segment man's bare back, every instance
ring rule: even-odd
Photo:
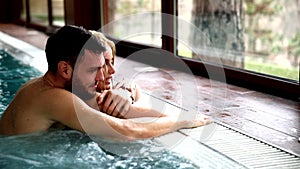
[[[31,80],[23,85],[20,89],[16,94],[15,98],[3,114],[0,123],[0,134],[12,135],[22,133],[28,133],[36,131],[44,131],[50,128],[55,122],[49,118],[49,112],[51,111],[51,107],[49,107],[49,103],[54,99],[57,100],[57,98],[52,98],[52,93],[56,93],[58,89],[62,92],[67,92],[66,90],[55,88],[48,82],[42,77]]]

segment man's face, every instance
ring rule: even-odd
[[[104,80],[105,64],[105,60],[103,54],[104,53],[98,54],[94,53],[88,50],[85,50],[83,55],[77,62],[74,70],[72,92],[74,93],[83,99],[87,99],[91,98],[96,95],[95,94],[97,85],[99,82]]]

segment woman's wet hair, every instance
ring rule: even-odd
[[[90,30],[90,32],[100,40],[106,45],[108,45],[109,48],[111,48],[113,57],[115,57],[116,51],[115,43],[107,38],[103,33],[93,30]]]

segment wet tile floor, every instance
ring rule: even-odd
[[[122,71],[122,75],[134,75],[135,82],[140,85],[143,90],[163,100],[179,105],[184,108],[200,111],[208,115],[213,116],[216,120],[229,125],[250,135],[267,142],[278,146],[300,155],[300,144],[299,140],[300,134],[300,102],[289,100],[274,96],[219,82],[203,78],[172,70],[154,68],[144,64],[133,61],[127,61],[127,66],[131,68]],[[40,32],[11,24],[0,24],[0,31],[29,43],[43,50],[48,36]],[[122,62],[125,58],[117,57],[117,64]]]

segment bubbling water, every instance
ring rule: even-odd
[[[127,154],[128,157],[111,154],[102,149],[100,144],[93,141],[86,135],[74,130],[53,130],[53,131],[23,135],[5,137],[0,135],[0,168],[42,168],[117,168],[121,169],[136,168],[172,168],[176,169],[185,168],[197,168],[194,164],[176,154],[166,150],[162,149],[159,151],[152,151],[151,153],[141,150],[140,153],[141,153],[140,157],[133,157]],[[131,145],[126,147],[129,153],[136,151],[136,147],[142,144],[150,150],[151,148],[156,149],[158,145],[154,141],[146,140],[145,141],[131,142]],[[119,145],[115,144],[114,149],[122,149],[126,145]],[[149,153],[146,155],[142,153]]]

